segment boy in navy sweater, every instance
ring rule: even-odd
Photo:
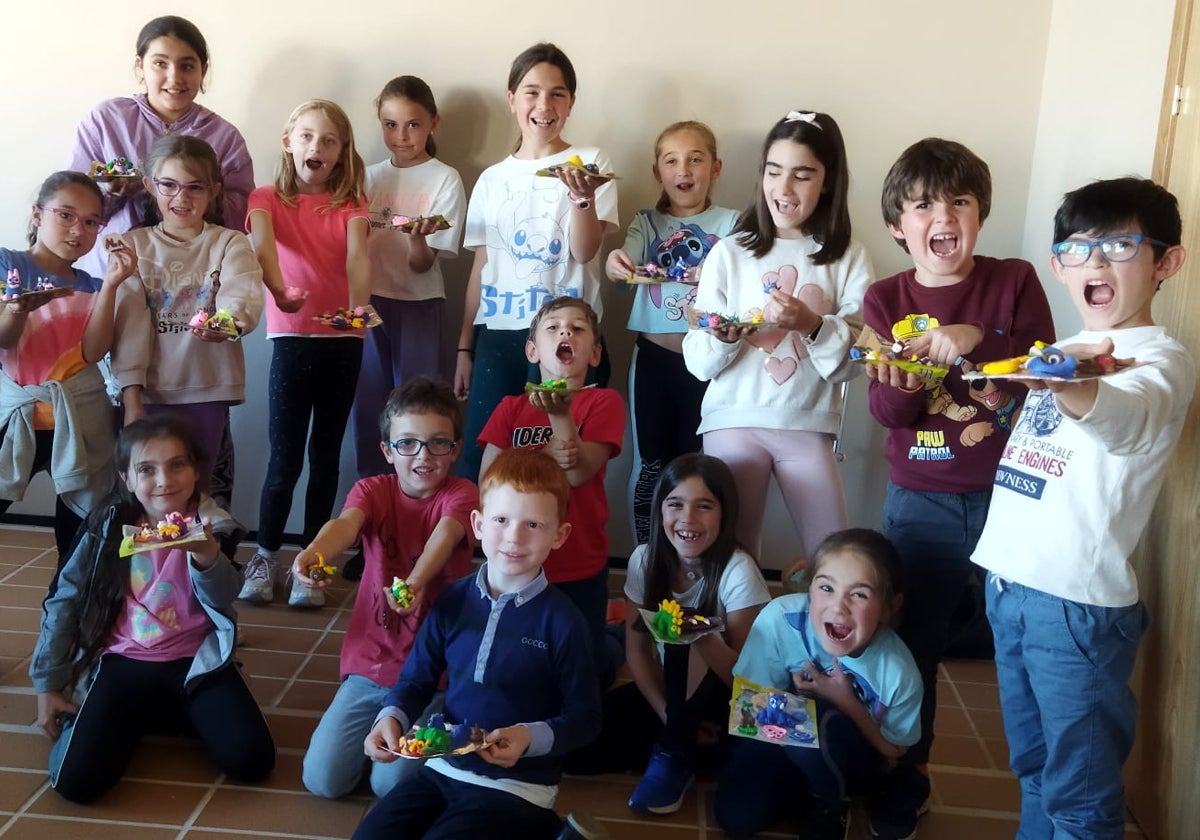
[[[547,582],[541,566],[550,551],[562,545],[571,530],[565,515],[571,488],[564,472],[548,455],[534,450],[510,449],[500,453],[480,483],[481,510],[471,512],[472,527],[488,561],[476,573],[447,585],[422,626],[411,652],[363,747],[374,761],[394,761],[410,725],[426,707],[445,675],[445,721],[476,724],[486,732],[484,749],[462,756],[431,759],[376,804],[356,831],[354,838],[473,836],[554,839],[563,824],[553,810],[564,755],[596,739],[601,729],[600,696],[585,622],[570,600]]]

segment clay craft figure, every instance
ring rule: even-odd
[[[618,179],[617,175],[613,172],[601,173],[596,163],[589,163],[585,164],[579,156],[572,154],[565,163],[556,164],[537,170],[535,174],[542,177],[556,177],[559,170],[565,168],[573,168],[587,172],[591,176],[605,181]]]
[[[412,605],[414,598],[410,587],[402,578],[394,577],[391,585],[388,589],[398,606],[402,609],[406,609]]]

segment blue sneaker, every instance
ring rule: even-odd
[[[628,801],[628,805],[631,810],[644,815],[665,815],[677,812],[681,807],[684,796],[695,778],[684,760],[657,748],[652,755],[644,775]]]

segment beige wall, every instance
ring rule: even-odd
[[[1171,0],[1146,0],[1131,17],[1118,2],[1019,0],[1010,3],[750,2],[732,6],[703,0],[648,17],[645,2],[484,4],[476,0],[446,0],[433,4],[367,2],[341,5],[295,0],[283,3],[175,3],[169,11],[190,17],[206,33],[213,55],[208,92],[201,101],[239,126],[247,138],[261,184],[272,177],[282,121],[297,102],[317,95],[341,102],[353,118],[361,151],[369,163],[384,156],[370,101],[390,76],[412,72],[430,81],[442,109],[441,158],[458,168],[470,188],[481,169],[508,153],[517,133],[502,99],[509,62],[535,39],[553,39],[571,55],[580,78],[579,99],[564,136],[605,147],[621,173],[621,224],[657,196],[649,171],[651,144],[661,126],[680,118],[705,119],[718,134],[727,167],[715,193],[719,203],[741,207],[751,195],[760,141],[771,123],[792,107],[829,111],[844,128],[852,172],[851,210],[856,236],[866,244],[881,275],[906,267],[905,255],[890,241],[879,219],[878,190],[886,169],[908,142],[937,134],[964,141],[991,164],[995,185],[994,209],[979,243],[980,253],[1029,256],[1047,281],[1041,236],[1060,191],[1092,176],[1149,168],[1157,99],[1170,24]],[[162,4],[129,0],[101,5],[77,3],[25,4],[5,14],[5,48],[0,54],[7,128],[0,137],[0,154],[11,163],[0,170],[0,243],[21,242],[32,196],[40,179],[61,164],[78,117],[99,99],[133,91],[133,40],[143,21],[166,10]],[[884,475],[880,434],[867,416],[861,379],[851,395],[843,472],[855,524],[878,525]],[[252,396],[233,416],[240,450],[236,514],[253,525],[264,464],[266,341],[258,334],[247,340]],[[620,388],[631,342],[623,328],[626,300],[608,288],[606,325]],[[628,548],[622,475],[628,473],[626,456],[610,473],[614,554]],[[767,565],[785,564],[791,528],[777,500],[771,503]],[[1085,66],[1081,117],[1064,110],[1056,96],[1073,91],[1072,70]],[[1131,116],[1108,116],[1096,106],[1152,94],[1154,102],[1138,100]],[[49,510],[44,483],[19,510]],[[1078,46],[1069,38],[1080,22],[1097,36]],[[465,278],[468,257],[450,266],[452,278]],[[1126,47],[1112,47],[1118,31]],[[344,484],[352,474],[344,458]]]

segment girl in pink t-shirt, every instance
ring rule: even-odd
[[[164,726],[191,725],[220,771],[242,782],[258,782],[274,767],[275,749],[271,733],[233,659],[237,620],[232,606],[240,580],[212,534],[229,516],[199,494],[198,447],[188,424],[171,414],[151,415],[126,426],[118,439],[115,458],[120,480],[108,500],[90,513],[86,529],[43,606],[42,628],[30,663],[30,675],[38,697],[38,724],[55,742],[50,755],[51,785],[70,802],[89,802],[104,793],[121,778],[143,735]],[[187,524],[201,519],[203,530],[192,527],[150,543],[154,547],[121,557],[123,526],[156,528],[178,513]]]
[[[363,329],[335,328],[324,315],[368,305],[370,290],[369,260],[366,245],[369,217],[365,196],[363,160],[355,150],[351,123],[340,107],[326,100],[310,100],[297,107],[289,117],[283,139],[283,150],[275,184],[254,190],[249,200],[249,231],[269,295],[266,302],[268,336],[274,346],[269,377],[269,465],[261,496],[258,529],[259,549],[247,564],[239,599],[259,605],[272,601],[276,560],[307,445],[309,474],[303,521],[303,544],[308,544],[330,517],[338,488],[340,447],[355,393],[363,351]],[[295,580],[289,605],[310,608],[322,605],[321,593]]]
[[[72,265],[91,250],[103,228],[101,192],[93,180],[79,172],[59,171],[44,180],[33,207],[28,251],[0,249],[0,275],[8,278],[0,307],[0,515],[22,498],[32,474],[45,469],[51,474],[57,492],[55,532],[60,564],[64,562],[82,519],[110,486],[109,466],[112,450],[112,410],[96,363],[108,352],[113,339],[116,290],[138,265],[134,252],[115,238],[105,238],[111,255],[103,283]],[[54,291],[35,291],[50,285]]]

